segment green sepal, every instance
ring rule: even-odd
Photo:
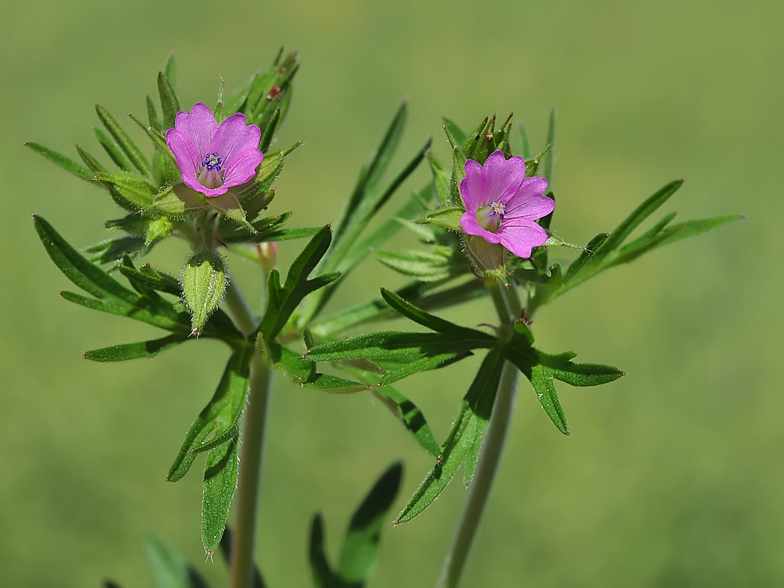
[[[95,106],[98,116],[115,141],[128,158],[133,166],[143,175],[147,177],[151,177],[151,171],[149,162],[140,149],[121,127],[117,121],[106,109],[99,105]]]
[[[194,254],[183,267],[182,274],[182,289],[183,297],[191,313],[191,325],[193,333],[199,333],[210,314],[216,309],[224,294],[227,283],[226,268],[222,257],[213,249]]]
[[[84,167],[67,157],[59,153],[37,143],[31,142],[25,142],[24,145],[40,155],[81,179],[92,183],[97,186],[98,184],[95,180],[94,173],[88,169]]]
[[[450,176],[450,205],[459,206],[464,203],[459,188],[461,181],[466,177],[465,166],[467,159],[461,148],[454,148],[452,151],[452,168]]]
[[[245,402],[249,382],[250,362],[254,349],[248,345],[243,345],[233,352],[224,371],[215,393],[188,430],[179,452],[171,467],[167,476],[168,481],[175,482],[181,479],[187,473],[196,457],[196,450],[205,443],[216,438],[220,438],[226,433],[231,431],[240,418]]]
[[[175,55],[172,51],[167,57],[167,59],[162,71],[166,77],[173,91],[176,90],[177,84],[177,64]]]
[[[553,185],[554,153],[552,147],[554,147],[556,138],[557,114],[557,109],[553,108],[549,116],[546,142],[550,148],[545,150],[543,158],[543,177],[547,180],[549,189],[552,190]],[[545,229],[549,229],[552,212],[539,222]]]
[[[147,227],[144,240],[145,247],[149,248],[157,242],[170,236],[173,230],[173,225],[171,220],[167,217],[159,217],[148,220]]]
[[[143,285],[148,288],[180,297],[182,289],[179,281],[172,276],[154,269],[149,264],[145,264],[137,270],[122,263],[119,267],[119,272],[131,281]]]
[[[109,173],[105,166],[98,161],[94,156],[77,144],[76,147],[77,152],[82,160],[87,166],[94,174],[99,173]]]
[[[200,211],[208,209],[209,205],[205,196],[182,183],[178,183],[163,190],[155,196],[149,208],[159,213],[177,218],[185,215],[188,213]]]
[[[158,117],[156,108],[154,103],[148,94],[146,97],[146,102],[148,117],[149,125],[158,132],[162,132],[162,125],[160,120]]]
[[[532,154],[527,130],[526,126],[523,122],[519,122],[518,126],[521,143],[521,147],[520,152],[523,158],[527,159],[531,158]]]
[[[465,208],[461,206],[447,206],[429,212],[416,222],[423,224],[432,224],[447,229],[458,232],[464,232],[459,221],[465,212]]]
[[[228,192],[219,196],[211,197],[206,197],[207,204],[222,215],[247,229],[250,233],[255,234],[257,232],[253,225],[247,221],[245,211],[237,198],[232,192]]]
[[[162,338],[158,339],[128,344],[121,344],[86,352],[83,357],[90,360],[98,362],[114,362],[125,361],[142,358],[153,358],[162,352],[172,348],[189,339],[188,335],[177,334],[173,334]]]
[[[470,456],[472,463],[466,466],[468,471],[473,472],[480,447],[487,429],[505,359],[501,347],[495,347],[488,353],[462,402],[457,416],[443,446],[442,452],[432,469],[398,516],[394,524],[407,522],[425,510],[440,494],[452,479],[462,463]]]
[[[544,149],[540,153],[533,157],[525,160],[526,169],[525,176],[528,177],[536,176],[538,172],[541,163],[550,152],[553,146],[551,143],[548,143]]]
[[[443,129],[447,138],[452,148],[460,146],[466,142],[467,138],[467,134],[452,120],[446,117],[442,117],[443,125]]]
[[[202,510],[202,542],[207,555],[212,554],[219,545],[225,527],[232,501],[237,485],[239,464],[238,449],[238,440],[236,436],[231,438],[225,443],[210,450],[206,459],[203,487]]]

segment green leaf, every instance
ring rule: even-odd
[[[521,139],[521,149],[520,153],[525,160],[529,159],[532,155],[529,138],[525,124],[521,122],[518,126]]]
[[[135,257],[141,254],[146,250],[144,238],[133,236],[125,236],[117,238],[106,240],[86,248],[85,251],[91,255],[89,259],[92,263],[101,264],[117,263],[125,254]]]
[[[304,387],[308,387],[335,394],[348,394],[368,390],[371,386],[358,382],[318,372],[315,362],[303,359],[301,355],[286,347],[274,342],[265,341],[266,347],[273,362],[278,367],[282,367],[288,376]]]
[[[159,588],[208,588],[205,580],[189,563],[182,555],[157,535],[151,532],[146,532],[144,538],[144,543],[147,561],[153,576]]]
[[[500,346],[491,350],[485,358],[462,403],[458,414],[443,446],[442,454],[432,469],[398,516],[395,524],[407,522],[425,510],[440,494],[452,479],[460,466],[469,456],[478,456],[478,450],[486,432],[505,359]],[[466,465],[473,471],[474,464]]]
[[[93,156],[85,150],[78,145],[76,145],[77,154],[78,153],[82,160],[94,174],[99,173],[108,173],[108,170]]]
[[[131,164],[112,140],[100,129],[96,127],[93,127],[93,132],[101,145],[114,163],[124,171],[131,172]]]
[[[191,313],[191,324],[193,333],[199,333],[210,314],[216,309],[222,298],[227,284],[226,269],[223,259],[216,251],[210,250],[194,254],[184,266],[182,278],[183,297]]]
[[[443,120],[445,130],[454,142],[455,145],[460,145],[464,143],[467,139],[467,135],[455,122],[450,119],[446,117],[442,117],[442,122]]]
[[[179,102],[177,98],[176,93],[171,82],[163,72],[159,72],[157,82],[162,109],[163,117],[163,126],[167,129],[174,128],[176,115],[180,110]]]
[[[167,58],[163,71],[166,78],[169,82],[171,86],[172,90],[176,90],[177,82],[177,65],[174,53],[172,52]]]
[[[96,104],[96,112],[104,125],[134,167],[143,175],[147,177],[151,177],[151,171],[149,162],[137,145],[130,138],[111,114],[104,108]]]
[[[98,185],[92,172],[65,156],[60,154],[37,143],[31,142],[25,142],[24,145],[40,155],[81,179]]]
[[[552,149],[545,149],[546,153],[543,159],[543,177],[547,180],[549,189],[552,190],[554,161],[554,154]],[[546,143],[551,146],[555,146],[556,133],[557,109],[553,108],[549,118]],[[542,225],[545,229],[549,228],[549,219],[546,223]],[[548,217],[552,218],[552,212]]]
[[[251,358],[254,351],[251,347],[246,345],[234,351],[228,362],[214,395],[188,430],[178,455],[171,467],[167,477],[168,481],[177,482],[187,473],[196,457],[195,450],[211,439],[219,437],[232,430],[241,416],[247,393]]]
[[[450,203],[455,206],[460,206],[463,202],[461,194],[459,189],[459,185],[466,176],[465,170],[465,166],[467,159],[462,149],[455,147],[452,152],[452,168],[450,176],[450,194],[451,198]]]
[[[337,573],[333,572],[327,559],[322,518],[320,514],[316,514],[312,520],[309,547],[309,560],[313,581],[314,588],[359,588],[356,586],[352,586],[345,582]]]
[[[433,178],[432,183],[433,188],[439,201],[442,206],[448,205],[450,198],[449,184],[450,180],[450,172],[446,170],[429,150],[426,154],[431,170]]]
[[[464,232],[459,221],[465,212],[465,208],[460,206],[448,206],[443,208],[437,209],[429,212],[416,222],[423,224],[432,224],[447,229],[459,232]]]
[[[464,269],[465,265],[456,266],[453,262],[453,249],[444,247],[445,251],[441,250],[396,252],[390,251],[379,251],[374,255],[381,263],[401,274],[426,282],[434,282],[446,280]]]
[[[387,523],[386,516],[399,490],[403,468],[401,462],[394,462],[375,484],[353,515],[342,546],[338,573],[348,582],[365,583],[375,570],[378,557],[378,548],[382,527]]]
[[[238,479],[238,440],[234,438],[226,443],[211,450],[208,454],[205,469],[203,488],[202,513],[202,542],[207,553],[212,554],[219,545],[225,527]]]
[[[156,108],[152,100],[149,95],[146,98],[146,103],[149,123],[152,128],[159,132],[162,132],[162,127],[161,122],[158,118]]]
[[[395,311],[382,299],[377,299],[372,301],[344,309],[319,321],[314,322],[310,327],[312,333],[322,339],[330,339],[352,328],[363,324],[400,317],[401,315]],[[415,282],[399,290],[398,294],[403,298],[418,304],[420,308],[433,310],[462,303],[488,294],[482,280],[472,279],[465,283],[430,294],[426,293],[428,287],[432,288],[433,284]]]
[[[96,173],[95,177],[98,180],[112,186],[127,202],[129,202],[138,209],[145,209],[150,206],[157,191],[154,186],[136,174],[129,172],[118,172],[113,174],[101,173]]]
[[[181,297],[182,289],[179,281],[175,278],[152,268],[149,264],[145,264],[138,270],[123,264],[119,266],[119,271],[133,283],[139,284],[151,289],[163,292]]]
[[[160,353],[188,340],[188,337],[180,334],[173,334],[163,338],[135,343],[116,345],[87,352],[83,357],[90,360],[100,362],[109,362],[126,361],[141,358],[152,358]]]
[[[413,321],[427,328],[440,333],[454,334],[456,339],[475,340],[484,342],[488,348],[496,342],[496,338],[480,331],[457,325],[426,312],[410,303],[394,292],[382,288],[381,294],[385,301],[398,312]]]
[[[570,264],[564,276],[564,282],[569,282],[577,275],[578,275],[582,268],[592,257],[596,252],[610,236],[608,233],[599,233],[587,244],[579,257]]]
[[[309,275],[324,255],[329,247],[331,240],[331,231],[329,226],[324,226],[310,241],[290,267],[285,284],[282,288],[279,282],[279,275],[277,271],[272,272],[268,281],[269,302],[264,316],[260,325],[259,330],[267,341],[273,340],[281,330],[302,299],[309,293],[340,277],[340,273],[325,274],[314,280],[308,280]]]

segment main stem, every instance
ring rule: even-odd
[[[471,486],[470,494],[456,535],[450,550],[446,557],[438,584],[439,588],[453,588],[457,587],[486,505],[503,450],[513,411],[517,388],[519,371],[507,361],[502,372],[492,414],[475,474]],[[502,331],[512,327],[515,320],[519,319],[520,303],[515,290],[505,288],[497,282],[493,282],[488,285],[501,322]]]
[[[245,412],[244,428],[242,438],[237,496],[235,505],[236,519],[231,552],[229,588],[249,588],[251,583],[261,478],[264,436],[271,378],[269,366],[257,350],[252,359],[248,395],[248,406]],[[252,333],[256,328],[256,320],[238,288],[231,282],[227,288],[225,300],[239,328],[246,334]]]

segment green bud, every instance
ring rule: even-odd
[[[465,246],[466,252],[475,268],[481,272],[485,273],[490,272],[501,272],[502,276],[505,263],[505,248],[500,244],[487,243],[482,237],[465,234],[463,239]]]
[[[225,263],[218,253],[212,250],[200,252],[191,257],[184,267],[182,273],[182,286],[183,296],[190,311],[193,334],[198,334],[209,316],[219,303],[223,296],[227,283]]]

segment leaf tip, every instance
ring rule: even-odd
[[[621,377],[626,376],[627,374],[627,372],[623,371],[621,371]]]
[[[31,211],[31,217],[34,221],[36,219],[37,215],[37,213]]]
[[[565,433],[566,436],[569,437],[571,436],[571,433],[568,429]]]

